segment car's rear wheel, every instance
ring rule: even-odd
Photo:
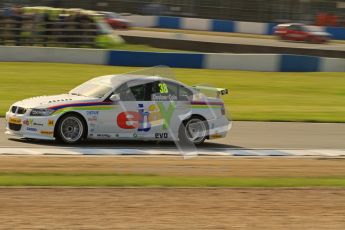
[[[185,144],[191,144],[198,145],[202,144],[205,140],[208,134],[208,126],[206,121],[200,117],[194,116],[189,119],[183,122],[180,127],[179,132],[179,141]]]
[[[60,119],[57,125],[56,136],[57,139],[62,142],[69,144],[75,144],[79,143],[83,140],[86,129],[86,128],[83,121],[81,117],[73,114],[72,114],[64,116]]]

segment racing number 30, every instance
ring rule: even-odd
[[[164,83],[159,83],[160,94],[161,93],[168,93],[168,88],[166,84]]]

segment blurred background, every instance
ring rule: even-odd
[[[335,58],[345,58],[345,1],[335,0],[254,0],[243,1],[239,0],[110,0],[97,1],[93,0],[0,0],[0,45],[96,48],[137,51],[170,51],[178,52],[185,51],[215,53],[240,53],[291,54]],[[337,69],[330,69],[334,71],[341,69],[342,64],[337,64]],[[136,66],[148,66],[142,62]],[[316,67],[308,70],[316,70]]]
[[[335,0],[249,0],[245,1],[239,0],[103,0],[99,1],[95,0],[6,0],[0,0],[0,6],[5,7],[14,4],[19,4],[27,6],[35,6],[40,5],[64,8],[80,8],[101,11],[108,11],[123,12],[135,14],[165,15],[203,18],[224,19],[243,21],[264,22],[284,22],[297,21],[305,23],[315,23],[322,26],[345,26],[345,1]]]

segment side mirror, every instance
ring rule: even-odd
[[[113,94],[110,98],[111,101],[115,102],[116,101],[120,101],[120,97],[119,94]]]

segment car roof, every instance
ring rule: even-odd
[[[140,80],[157,81],[161,80],[173,82],[181,85],[185,85],[183,83],[173,80],[174,79],[165,78],[157,76],[142,75],[128,74],[120,74],[118,75],[107,75],[94,78],[89,81],[90,82],[97,82],[103,84],[108,85],[114,88],[119,86],[127,82],[131,81]]]
[[[278,26],[285,27],[287,27],[293,25],[298,25],[302,26],[304,24],[298,23],[286,23],[282,24],[278,24]]]

